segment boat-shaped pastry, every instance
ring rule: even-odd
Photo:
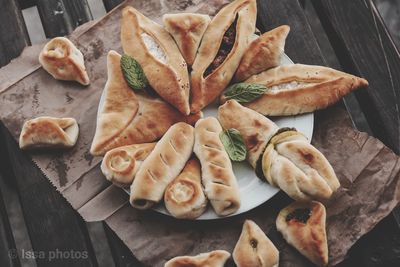
[[[230,256],[229,252],[222,250],[216,250],[207,253],[203,253],[195,256],[182,256],[176,257],[168,261],[164,266],[165,267],[219,267],[223,267]]]

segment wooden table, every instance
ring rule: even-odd
[[[308,64],[326,65],[367,78],[371,85],[367,89],[358,91],[344,99],[344,104],[356,128],[377,137],[396,152],[400,154],[400,126],[399,117],[400,95],[400,55],[372,1],[366,0],[312,0],[308,1],[294,0],[258,0],[258,27],[262,32],[282,24],[291,25],[291,32],[287,41],[286,52],[293,61]],[[80,217],[51,185],[43,175],[21,151],[6,129],[1,124],[0,140],[0,266],[142,266],[112,231],[103,223],[85,223]],[[36,5],[47,37],[52,37],[68,34],[77,26],[92,19],[91,13],[87,0],[0,0],[0,65],[5,65],[13,58],[18,56],[24,47],[30,44],[21,9]],[[351,249],[349,258],[339,266],[400,266],[400,219],[399,212],[394,211]],[[51,260],[46,256],[58,251],[80,252],[78,259]],[[120,0],[102,0],[107,12],[121,2]]]

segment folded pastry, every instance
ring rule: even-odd
[[[154,149],[144,161],[139,169],[131,186],[130,202],[132,206],[141,209],[148,209],[154,204],[159,202],[162,198],[166,188],[171,181],[179,175],[192,153],[194,141],[194,131],[193,127],[185,123],[181,122],[173,125],[165,134],[156,145]]]
[[[243,227],[242,232],[233,252],[233,258],[237,266],[238,267],[277,267],[279,264],[279,252],[272,242],[258,226],[257,224],[250,220],[245,220]]]
[[[255,24],[257,12],[256,0],[235,0],[220,10],[210,23],[205,32],[192,68],[191,79],[191,112],[197,112],[210,103],[221,94],[232,78],[239,64],[245,50],[250,43],[253,34],[255,30]]]
[[[101,169],[107,180],[111,181],[116,185],[122,187],[126,187],[131,185],[136,174],[141,165],[144,160],[150,153],[154,148],[156,143],[147,143],[143,144],[137,144],[115,148],[107,152],[102,160]]]
[[[344,96],[358,88],[368,86],[368,82],[364,79],[326,67],[297,64],[281,66],[266,71],[251,77],[244,82],[249,83],[263,84],[269,88],[262,96],[249,103],[245,103],[245,106],[257,111],[262,114],[271,116],[292,115],[310,112],[327,107],[337,102]]]
[[[151,20],[132,7],[126,7],[123,11],[121,34],[121,39],[124,52],[138,61],[142,67],[151,87],[166,101],[175,107],[183,114],[188,115],[190,111],[189,104],[189,77],[186,63],[181,54],[178,47],[169,33],[160,25]]]
[[[116,51],[110,51],[107,58],[108,78],[99,107],[97,119],[97,125],[95,134],[90,151],[92,155],[103,155],[108,151],[114,148],[127,145],[152,142],[157,140],[168,130],[171,125],[181,121],[193,124],[201,117],[201,113],[185,116],[169,105],[158,98],[151,97],[141,94],[135,94],[126,82],[121,71],[120,62],[121,57]]]
[[[179,14],[165,14],[163,17],[163,22],[166,29],[173,37],[179,48],[183,57],[188,65],[190,66],[193,64],[200,42],[207,27],[211,20],[209,16],[207,15],[191,13],[181,13]]]
[[[20,149],[52,148],[69,148],[74,146],[77,140],[79,132],[79,126],[74,118],[64,118],[42,117],[37,117],[39,118],[32,119],[25,122],[20,133],[19,143]]]
[[[321,152],[311,145],[305,136],[293,129],[279,129],[275,123],[253,110],[242,106],[234,100],[229,100],[219,108],[218,118],[221,123],[222,127],[226,129],[233,128],[237,129],[241,134],[248,150],[248,160],[256,171],[257,175],[266,179],[271,185],[279,187],[289,195],[293,199],[298,200],[329,199],[333,193],[339,188],[340,184],[331,165]]]
[[[326,212],[325,208],[321,203],[314,201],[310,202],[296,202],[281,210],[276,221],[276,227],[282,234],[284,238],[289,244],[293,246],[302,254],[312,262],[318,266],[326,266],[328,263],[328,247],[325,227],[326,221]]]
[[[194,152],[200,161],[201,165],[202,180],[206,195],[215,211],[220,216],[226,216],[234,213],[240,208],[240,196],[237,181],[232,169],[232,164],[228,155],[221,141],[219,136],[222,131],[222,129],[217,119],[209,117],[204,119],[200,119],[195,126],[195,137]]]
[[[246,146],[248,152],[247,155],[247,160],[253,168],[256,168],[256,164],[263,152],[269,140],[280,128],[273,122],[262,115],[250,109],[244,107],[234,100],[230,100],[218,108],[218,119],[224,129],[228,129],[235,128],[240,132]]]
[[[49,73],[56,79],[61,80],[66,80],[77,81],[83,85],[87,85],[90,83],[89,79],[84,63],[84,58],[82,53],[76,47],[71,41],[64,37],[57,37],[50,40],[44,47],[40,53],[39,57],[39,61],[43,68]]]
[[[290,27],[286,25],[283,25],[263,34],[251,43],[245,52],[242,58],[238,68],[235,74],[235,80],[239,82],[243,81],[255,74],[257,74],[261,72],[280,65],[282,55],[284,54],[284,50],[286,38],[290,31]]]
[[[164,197],[165,205],[170,214],[177,218],[186,219],[194,219],[200,216],[206,209],[207,200],[204,194],[201,182],[201,169],[198,159],[192,157],[186,164],[183,170],[168,186],[165,192]]]
[[[163,267],[223,267],[230,256],[229,252],[222,250],[216,250],[207,253],[203,253],[196,256],[184,256],[176,257],[168,261]]]

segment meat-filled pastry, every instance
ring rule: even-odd
[[[159,139],[168,129],[172,125],[181,121],[193,124],[201,117],[201,113],[185,116],[171,106],[160,99],[151,97],[141,94],[135,94],[126,82],[122,73],[120,65],[121,56],[116,51],[110,51],[107,58],[108,78],[99,107],[98,113],[96,130],[90,151],[92,155],[103,155],[108,151],[114,148],[127,145],[153,142]]]
[[[136,174],[141,165],[144,160],[150,153],[154,148],[156,143],[147,143],[143,144],[137,144],[115,148],[107,152],[102,160],[101,169],[107,180],[111,181],[116,185],[122,187],[126,187],[131,185]]]
[[[238,68],[235,74],[235,80],[239,82],[243,81],[255,74],[257,74],[261,72],[280,65],[282,55],[284,54],[284,50],[286,38],[290,30],[290,27],[286,25],[283,25],[263,34],[251,43],[245,52],[242,58]]]
[[[259,226],[250,220],[246,220],[243,226],[242,232],[233,252],[233,258],[237,266],[238,267],[278,267],[279,263],[279,252],[271,241],[259,227]]]
[[[138,61],[142,67],[151,87],[166,101],[175,107],[182,113],[186,115],[190,114],[189,101],[189,77],[186,63],[180,52],[178,47],[171,35],[160,25],[151,20],[132,7],[126,7],[123,11],[121,34],[121,39],[124,52]]]
[[[337,102],[344,96],[358,88],[368,86],[368,82],[364,79],[326,67],[296,64],[281,66],[274,68],[253,76],[244,82],[249,83],[262,84],[268,87],[268,90],[260,97],[251,102],[243,104],[246,106],[264,115],[274,116],[289,115],[293,115],[310,112],[327,107]]]
[[[186,219],[194,219],[200,216],[206,209],[207,200],[204,194],[201,182],[201,169],[198,159],[194,158],[187,162],[183,170],[168,186],[165,192],[164,197],[165,205],[170,214],[177,218]]]
[[[240,196],[237,181],[232,169],[232,164],[228,155],[221,141],[219,136],[222,131],[221,125],[219,124],[218,120],[212,117],[209,117],[204,119],[200,119],[195,126],[195,139],[194,152],[200,161],[201,165],[203,185],[205,189],[205,193],[216,213],[220,216],[226,216],[234,213],[240,208]]]
[[[50,40],[44,47],[40,53],[39,57],[39,61],[43,68],[49,73],[56,79],[61,80],[67,80],[76,81],[84,85],[88,85],[90,82],[84,63],[84,58],[81,52],[71,41],[64,37],[57,37]]]
[[[21,149],[51,148],[69,148],[75,146],[79,132],[79,126],[74,118],[63,118],[41,117],[40,117],[26,121],[23,125],[19,140],[19,145]]]
[[[229,252],[222,250],[216,250],[207,253],[203,253],[196,256],[182,256],[176,257],[168,261],[163,267],[189,267],[187,266],[194,267],[223,267],[230,256]]]
[[[326,223],[326,212],[325,208],[321,203],[314,201],[310,202],[295,202],[280,211],[276,221],[276,227],[282,234],[284,238],[289,244],[293,246],[302,254],[312,262],[318,266],[326,266],[328,263],[328,249],[325,225]]]
[[[205,32],[192,68],[191,79],[191,112],[197,112],[209,104],[217,97],[221,94],[232,78],[239,64],[245,50],[250,43],[253,34],[255,30],[255,24],[257,12],[256,0],[235,0],[220,10],[210,23]]]
[[[190,66],[193,64],[200,42],[207,27],[211,20],[208,15],[189,13],[181,13],[179,14],[165,14],[163,17],[163,22],[168,32],[172,35],[176,42],[187,64]]]
[[[132,206],[141,209],[148,209],[154,204],[159,202],[162,198],[166,188],[171,181],[179,175],[192,153],[194,142],[194,128],[188,124],[181,122],[173,125],[165,134],[156,145],[154,149],[144,161],[139,169],[131,186],[130,202]]]

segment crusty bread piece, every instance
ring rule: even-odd
[[[203,253],[196,256],[184,256],[176,257],[168,261],[163,267],[223,267],[225,263],[230,257],[230,253],[226,251],[222,250],[217,250],[206,253]]]
[[[131,186],[130,202],[132,206],[141,209],[147,209],[156,203],[160,202],[164,194],[166,188],[171,181],[179,175],[192,153],[194,142],[194,131],[193,127],[185,123],[181,122],[173,125],[169,129],[156,145],[154,149],[141,165]]]
[[[219,136],[222,131],[222,129],[217,119],[209,117],[204,119],[200,119],[195,126],[195,139],[194,152],[200,161],[202,173],[202,179],[205,190],[205,193],[216,213],[220,216],[226,216],[235,213],[240,207],[240,196],[237,181],[232,169],[232,164],[228,155],[221,141]]]
[[[321,203],[314,201],[310,202],[294,202],[279,212],[276,222],[276,226],[279,232],[281,232],[286,241],[312,262],[318,266],[326,266],[328,263],[328,247],[325,227],[326,221],[326,212],[325,208]]]
[[[49,73],[56,79],[61,80],[69,80],[76,81],[84,85],[88,85],[90,82],[84,63],[84,59],[83,55],[79,49],[68,39],[64,37],[57,37],[52,39],[46,44],[42,50],[39,55],[39,61],[43,68]]]
[[[69,148],[75,146],[79,132],[79,126],[74,118],[65,118],[43,117],[37,117],[39,118],[32,119],[25,122],[20,133],[19,143],[20,149],[57,148]]]

